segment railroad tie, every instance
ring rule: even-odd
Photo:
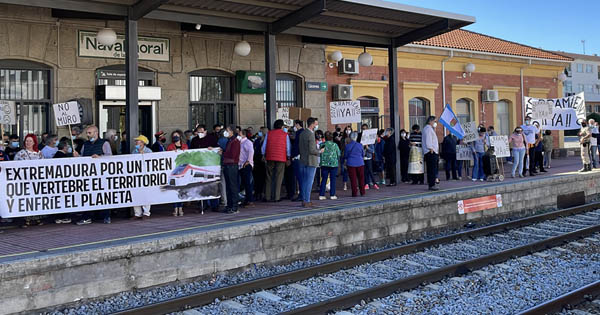
[[[281,302],[282,298],[276,295],[266,291],[261,291],[254,294],[257,297],[273,302]]]
[[[238,311],[245,311],[246,309],[247,308],[243,305],[233,300],[228,300],[221,302],[221,304],[231,309]]]

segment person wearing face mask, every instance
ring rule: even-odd
[[[426,164],[427,170],[427,179],[429,190],[435,191],[440,189],[437,186],[437,181],[439,158],[439,144],[437,136],[435,129],[437,127],[436,116],[429,116],[426,122],[426,126],[423,128],[422,141],[422,145],[424,156],[424,160]]]
[[[410,183],[408,171],[409,160],[410,150],[410,142],[408,138],[408,134],[405,129],[400,129],[400,137],[398,145],[398,149],[400,152],[400,158],[401,180],[404,183]]]
[[[385,142],[384,147],[384,160],[385,174],[389,182],[386,186],[396,186],[396,166],[397,160],[396,155],[395,132],[393,128],[386,128],[384,138]]]
[[[165,147],[166,139],[165,132],[161,131],[159,131],[154,135],[156,139],[156,141],[152,144],[151,148],[153,152],[161,152],[166,151],[166,145]]]
[[[592,167],[590,159],[590,139],[592,135],[590,131],[585,120],[581,122],[581,126],[580,130],[578,134],[579,137],[581,157],[583,165],[583,168],[578,171],[580,172],[585,172],[592,171]]]
[[[599,136],[600,138],[600,132],[596,123],[594,119],[589,119],[588,124],[589,129],[591,134],[590,143],[590,156],[592,168],[597,168],[597,160],[596,153],[598,149],[597,140]]]
[[[512,150],[513,163],[511,173],[512,178],[515,178],[516,170],[519,177],[523,177],[523,171],[525,155],[526,150],[525,145],[525,138],[522,132],[522,127],[517,127],[509,138],[509,143]]]
[[[187,145],[182,137],[182,130],[176,130],[171,133],[171,142],[167,148],[167,151],[182,151],[188,149]],[[173,203],[174,212],[173,210],[173,216],[183,216],[183,202]]]
[[[310,200],[311,192],[315,177],[315,173],[319,163],[318,158],[323,149],[317,149],[315,134],[315,130],[318,129],[318,120],[313,117],[309,117],[307,121],[307,129],[300,135],[299,144],[301,178],[300,187],[303,200],[302,205],[304,207],[312,207],[313,205]]]
[[[143,154],[154,153],[151,149],[147,147],[149,140],[144,135],[140,135],[134,139],[135,143],[135,146],[132,154]],[[134,216],[130,218],[131,220],[140,219],[146,219],[150,217],[150,213],[151,205],[145,205],[141,206],[133,206],[134,212]]]
[[[457,173],[456,147],[458,141],[457,137],[454,134],[450,133],[444,137],[442,144],[442,151],[441,156],[445,162],[445,166],[446,180],[458,180]]]
[[[280,195],[285,169],[286,166],[291,164],[291,143],[288,134],[282,129],[284,124],[283,120],[279,119],[274,122],[273,129],[269,131],[265,137],[261,150],[264,157],[263,158],[266,163],[266,179],[265,196],[266,200],[273,202],[278,202],[281,200]]]
[[[14,160],[15,156],[17,152],[21,151],[21,149],[18,135],[14,134],[9,137],[9,145],[5,148],[5,152],[8,157],[9,160]]]
[[[245,197],[242,206],[246,207],[250,207],[254,205],[254,180],[253,176],[254,158],[254,147],[252,141],[247,137],[252,133],[247,129],[241,131],[240,136],[240,154],[238,164],[240,175],[245,193]]]
[[[117,155],[118,153],[118,140],[117,131],[114,129],[109,129],[105,132],[104,139],[110,144],[112,152],[112,155]]]
[[[540,130],[536,126],[532,124],[530,116],[525,118],[525,124],[521,126],[526,142],[526,158],[523,173],[525,177],[528,169],[530,176],[535,176],[535,147],[537,143],[535,135],[540,133]]]
[[[72,149],[71,145],[71,140],[65,137],[61,138],[57,145],[57,151],[53,158],[62,158],[79,157],[78,153]]]
[[[254,165],[253,169],[254,189],[255,197],[254,195],[254,200],[262,201],[265,197],[266,168],[266,165],[261,150],[264,140],[265,135],[268,133],[268,128],[262,126],[259,130],[255,136],[254,144]]]
[[[226,203],[225,213],[230,214],[238,213],[238,201],[240,188],[239,181],[239,163],[241,147],[239,138],[235,133],[235,126],[231,125],[224,130],[222,139],[226,139],[226,144],[222,156],[222,166],[224,178],[225,179]]]
[[[472,180],[475,181],[479,180],[484,182],[485,176],[483,168],[483,157],[485,153],[485,146],[487,145],[486,140],[486,131],[485,127],[479,127],[479,133],[477,139],[469,144],[470,145],[474,160],[473,173]]]
[[[50,159],[54,157],[58,150],[57,145],[58,143],[58,139],[57,135],[53,134],[52,135],[48,135],[46,139],[46,144],[41,150],[42,155],[47,159]]]
[[[27,134],[24,139],[24,148],[15,155],[15,160],[36,160],[45,159],[38,148],[37,136],[33,134]],[[43,225],[42,218],[42,216],[26,216],[25,219],[25,224],[21,227],[25,228],[34,224],[39,225]]]

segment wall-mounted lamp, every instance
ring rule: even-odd
[[[359,65],[364,67],[371,66],[373,62],[373,57],[367,52],[366,51],[366,47],[364,47],[364,52],[359,55],[358,58]]]
[[[330,56],[330,60],[337,63],[338,62],[341,60],[342,60],[343,56],[341,51],[333,51]]]
[[[474,72],[476,68],[474,64],[473,63],[469,63],[465,65],[465,73],[469,75],[470,77],[473,72]],[[464,75],[463,76],[464,78]]]
[[[565,81],[566,79],[567,81],[567,77],[565,73],[561,72],[562,73],[559,73],[557,77],[553,79],[554,82],[558,81],[557,80],[561,82],[561,83]]]
[[[202,26],[201,24],[196,24],[195,27],[196,30],[200,30]]]
[[[97,37],[98,43],[102,44],[103,45],[113,45],[117,40],[117,35],[115,31],[111,28],[108,27],[108,22],[106,22],[105,27],[97,33]]]
[[[240,41],[235,44],[234,51],[237,55],[242,56],[248,56],[251,51],[251,47],[249,43],[247,41],[243,40],[241,41]]]

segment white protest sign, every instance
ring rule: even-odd
[[[586,119],[586,113],[584,93],[582,92],[575,95],[561,98],[543,99],[528,97],[524,97],[525,109],[526,118],[531,118],[534,122],[538,122],[542,129],[547,130],[571,130],[580,128],[580,124],[579,122]],[[533,113],[533,107],[543,101],[552,104],[552,113],[546,119],[537,119]]]
[[[377,138],[377,130],[375,127],[374,129],[370,129],[364,130],[362,131],[361,140],[362,141],[360,141],[362,145],[369,145],[374,144]]]
[[[283,108],[278,108],[277,110],[276,117],[277,119],[281,119],[283,120],[285,125],[289,126],[293,126],[294,125],[293,120],[290,119],[290,114],[288,106]]]
[[[554,102],[546,100],[541,99],[531,104],[533,105],[532,110],[532,116],[535,120],[550,119],[552,118]]]
[[[81,122],[79,111],[79,107],[76,101],[70,101],[72,102],[54,104],[53,106],[56,123],[57,126],[61,126],[77,124]]]
[[[471,161],[473,161],[473,156],[472,151],[470,147],[466,145],[457,145],[456,148],[456,160]]]
[[[5,218],[87,211],[169,203],[218,198],[220,194],[220,166],[221,158],[217,151],[200,149],[183,151],[170,151],[142,154],[132,154],[94,158],[88,157],[53,159],[10,161],[2,163],[2,176],[0,176],[0,217]]]
[[[490,136],[490,146],[493,146],[496,157],[500,158],[501,157],[509,157],[510,155],[510,150],[508,140],[508,136]]]
[[[591,137],[590,140],[590,146],[597,146],[597,138]],[[594,153],[595,155],[595,152]]]
[[[476,122],[472,121],[473,122],[468,122],[463,125],[464,135],[463,142],[467,143],[470,142],[474,141],[478,138],[478,134]]]
[[[0,100],[0,124],[14,125],[17,124],[16,113],[16,104],[14,101],[10,101]]]
[[[335,102],[330,102],[330,111],[331,123],[334,124],[361,123],[361,109],[359,101],[337,101]]]

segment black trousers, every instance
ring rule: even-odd
[[[401,167],[401,181],[404,182],[409,181],[408,168],[409,161],[409,157],[408,156],[404,157],[401,156],[400,159]]]
[[[533,175],[535,172],[535,147],[531,147],[528,149],[529,165],[529,171],[530,175]],[[523,175],[525,176],[527,172],[527,168],[525,166],[523,169]],[[524,157],[527,158],[527,157],[528,156]]]
[[[540,172],[543,171],[544,171],[543,160],[543,156],[542,151],[536,151],[535,154],[536,167],[539,166]]]
[[[239,181],[239,176],[238,165],[236,164],[234,165],[223,165],[223,173],[225,178],[226,190],[227,201],[226,210],[238,210],[238,202],[240,186]]]
[[[454,154],[449,154],[450,156],[445,158],[445,166],[446,180],[449,180],[450,178],[454,179],[458,179],[457,174],[457,166],[456,155]],[[451,172],[452,177],[450,177],[450,170]]]
[[[385,164],[385,168],[386,176],[389,180],[391,185],[392,184],[396,184],[396,169],[395,164],[396,166],[396,161],[386,161]]]
[[[435,184],[436,180],[436,174],[438,174],[439,155],[435,153],[426,153],[424,157],[426,165],[427,171],[427,178],[428,186],[432,188]]]

